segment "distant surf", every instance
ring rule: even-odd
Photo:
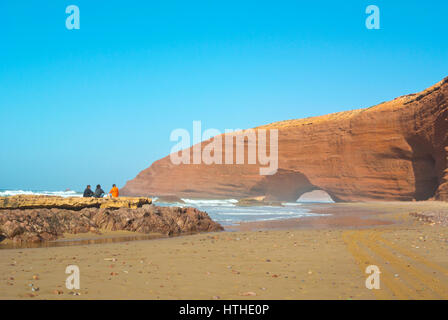
[[[223,225],[233,225],[242,222],[264,221],[318,216],[318,214],[311,213],[309,209],[302,207],[302,203],[282,203],[283,206],[261,206],[243,207],[235,205],[239,201],[235,199],[217,200],[203,200],[181,199],[184,203],[169,203],[157,202],[157,205],[168,206],[193,207],[208,213],[213,220]]]
[[[82,193],[70,190],[66,191],[38,191],[32,190],[34,191],[28,190],[10,190],[0,189],[0,196],[5,197],[5,196],[26,195],[44,195],[51,196],[72,197],[82,197]]]

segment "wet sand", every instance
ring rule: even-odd
[[[81,245],[101,244],[110,243],[115,243],[142,240],[150,240],[164,238],[168,238],[168,236],[157,233],[146,234],[120,230],[122,231],[110,231],[100,230],[99,234],[90,232],[89,233],[73,234],[65,233],[62,238],[53,241],[33,242],[17,242],[7,239],[0,242],[0,250],[5,249],[21,249],[38,248],[61,247]]]
[[[242,223],[236,226],[229,227],[229,229],[242,231],[282,229],[327,228],[357,228],[370,227],[400,223],[403,219],[403,213],[416,212],[420,212],[428,210],[448,210],[448,203],[436,201],[427,201],[423,202],[387,202],[353,203],[342,203],[322,204],[318,203],[310,204],[305,204],[301,207],[308,209],[314,213],[321,214],[321,216],[315,217],[305,217],[297,219],[290,219],[266,221]]]
[[[327,216],[243,224],[230,228],[237,231],[194,235],[162,239],[57,247],[0,250],[0,299],[7,299],[373,299],[448,299],[448,227],[425,224],[409,216],[409,212],[448,209],[448,204],[439,202],[395,203],[361,203],[322,205],[308,205],[313,212],[332,214]],[[368,290],[365,285],[365,267],[374,264],[381,269],[381,290]],[[65,287],[67,265],[77,265],[80,269],[81,290],[70,290]]]

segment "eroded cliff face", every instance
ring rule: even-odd
[[[447,137],[448,121],[448,77],[444,80],[420,93],[403,96],[370,108],[337,113],[316,117],[278,122],[263,126],[257,129],[278,129],[278,170],[275,175],[263,176],[259,174],[259,165],[216,164],[176,165],[172,164],[169,156],[157,161],[125,185],[122,194],[143,196],[154,195],[174,195],[182,197],[207,198],[238,198],[254,196],[265,196],[270,199],[295,202],[303,193],[318,189],[324,190],[337,201],[408,200],[423,200],[432,198],[448,201]],[[208,141],[201,144],[207,145]]]

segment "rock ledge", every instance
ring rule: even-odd
[[[37,196],[20,196],[14,197],[0,198],[0,241],[5,238],[17,242],[34,242],[55,240],[63,236],[64,232],[74,234],[81,233],[107,231],[130,231],[148,234],[155,233],[170,235],[188,234],[202,232],[222,231],[223,227],[211,219],[207,213],[194,208],[162,207],[151,205],[151,199],[145,198],[96,199],[90,198],[68,198]]]

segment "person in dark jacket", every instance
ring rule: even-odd
[[[101,198],[103,197],[105,193],[102,189],[100,185],[97,185],[94,195],[95,198]]]
[[[87,185],[86,189],[84,191],[83,197],[92,197],[94,196],[94,192],[91,190],[91,186],[89,185]]]

